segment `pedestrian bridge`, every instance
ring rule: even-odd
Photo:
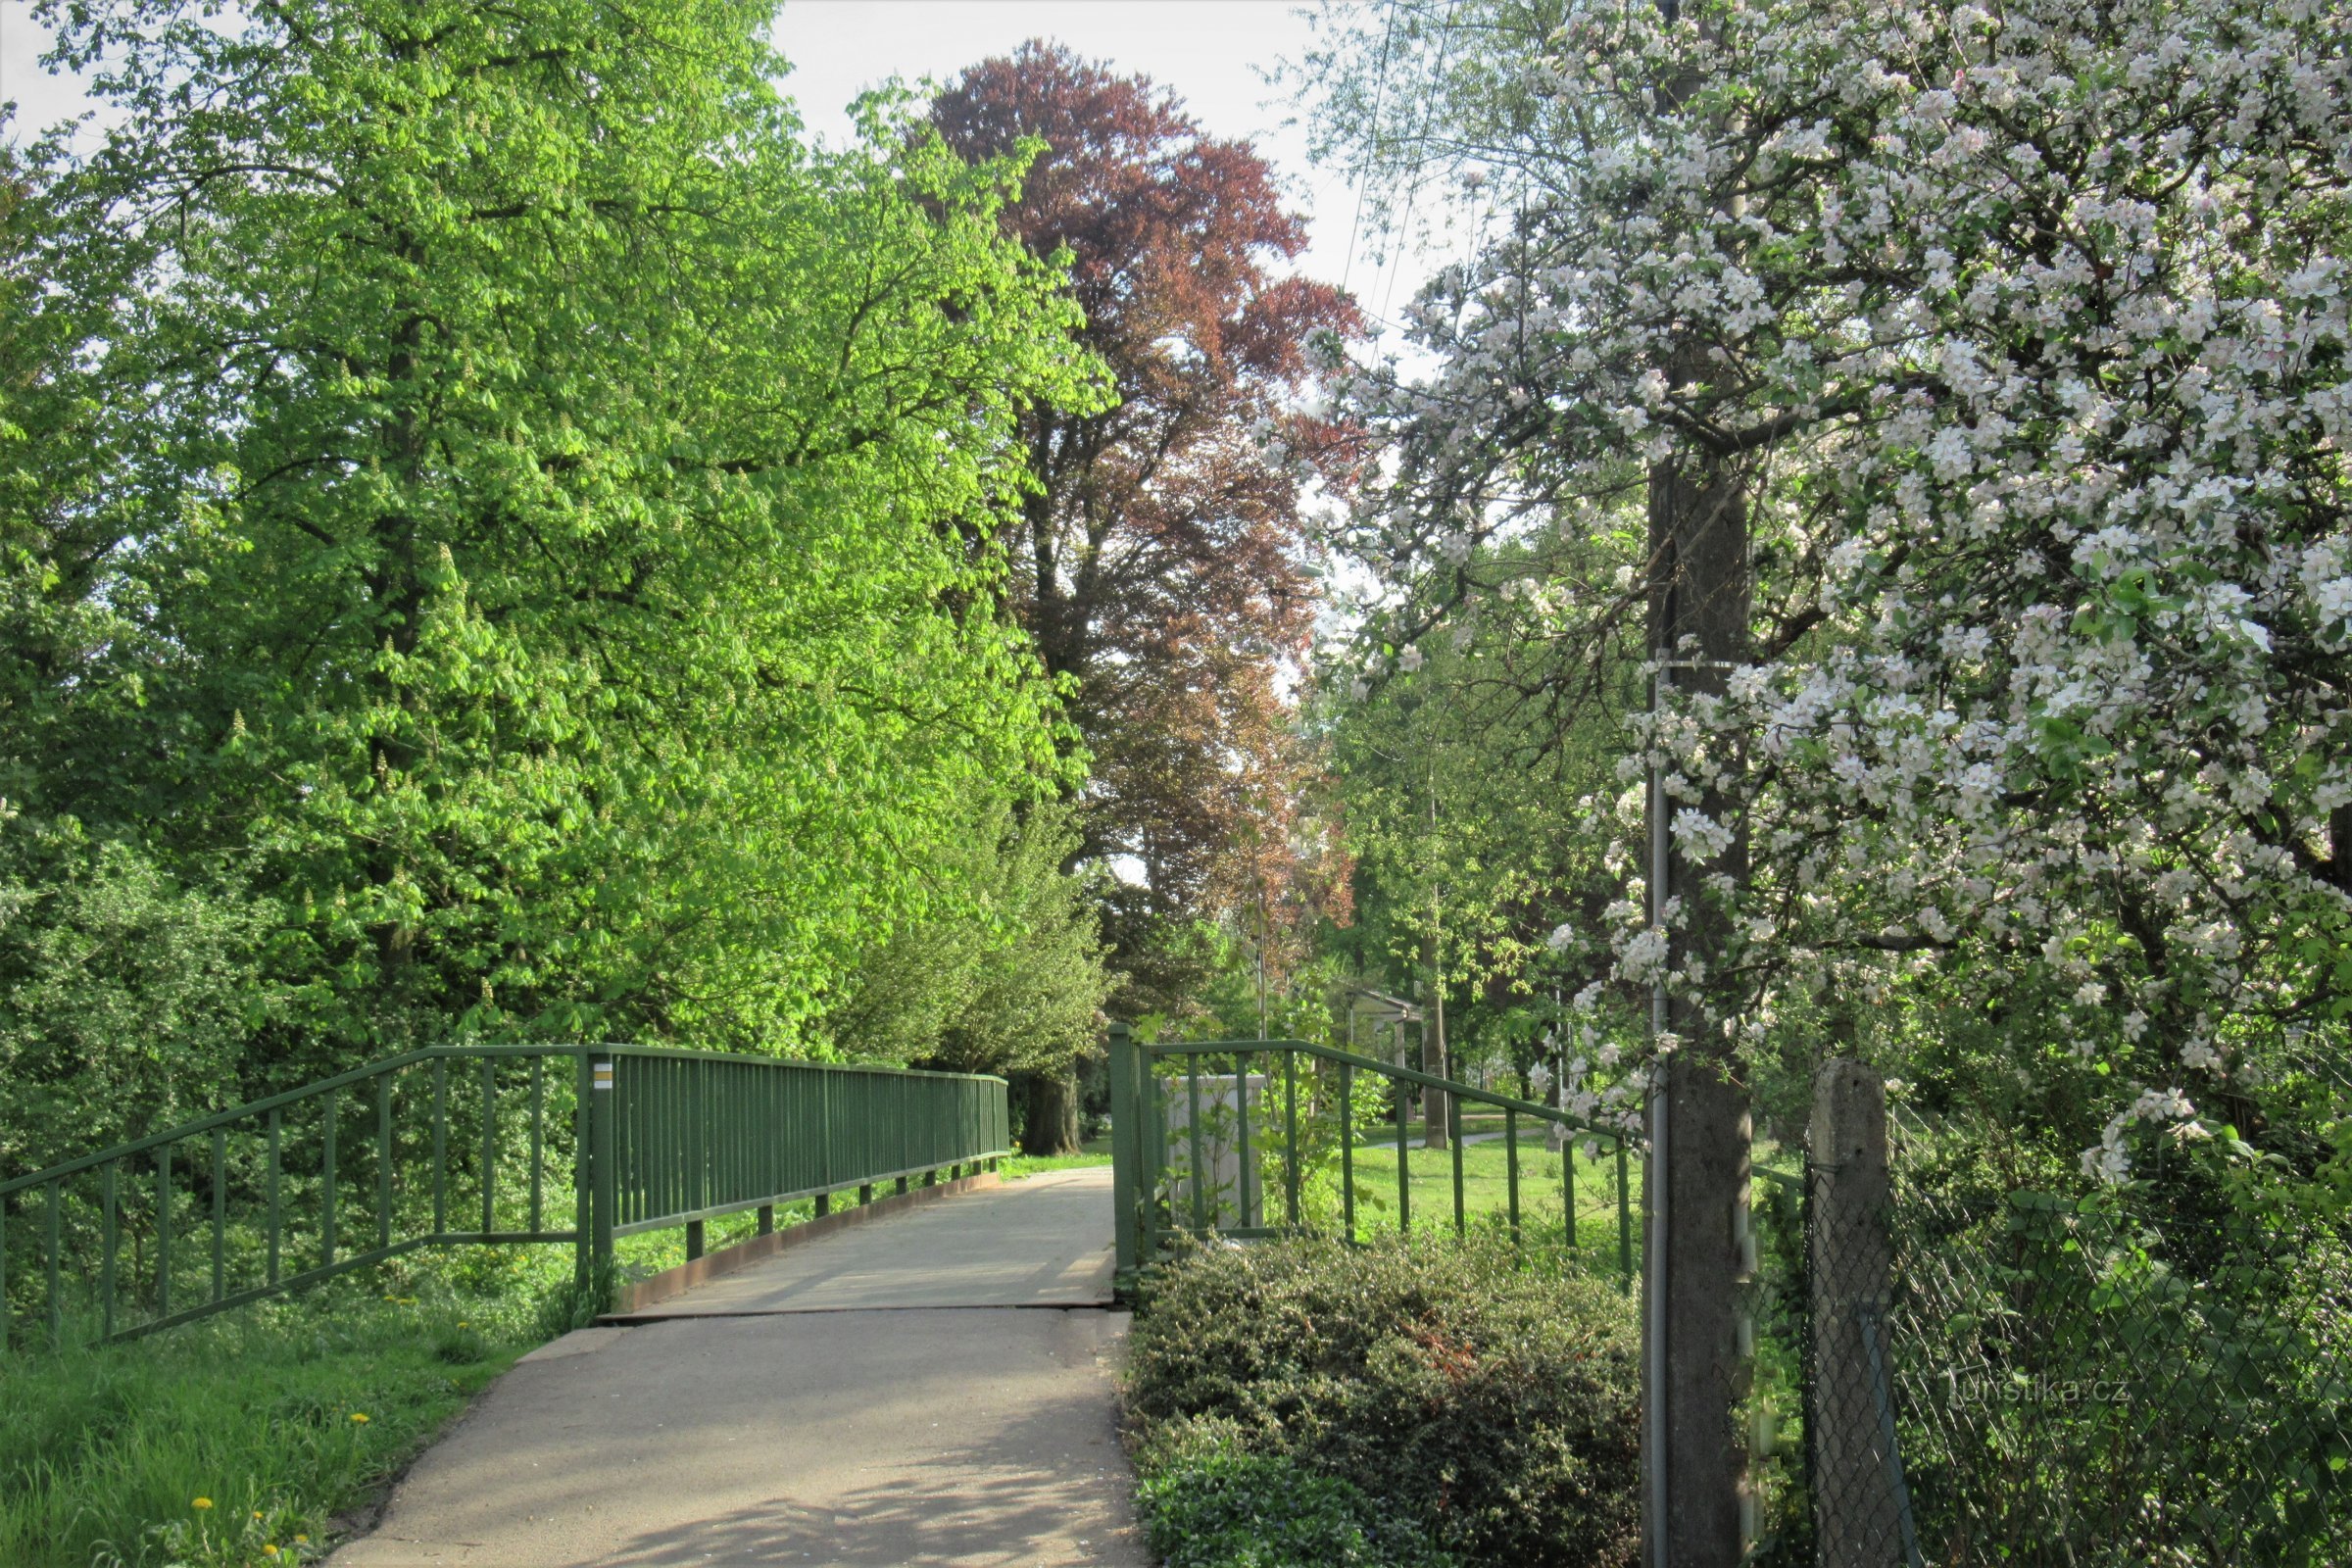
[[[1141,1568],[1112,1379],[1127,1318],[1106,1308],[1113,1255],[1107,1169],[1046,1172],[1011,1184],[987,1174],[929,1200],[874,1204],[875,1218],[819,1234],[532,1352],[491,1388],[396,1488],[376,1528],[330,1559],[340,1568],[465,1564],[479,1568],[565,1568],[578,1564],[1100,1564]]]

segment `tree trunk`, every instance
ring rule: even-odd
[[[1021,1074],[1024,1115],[1020,1145],[1023,1154],[1046,1156],[1076,1153],[1080,1149],[1079,1125],[1080,1090],[1074,1075]]]

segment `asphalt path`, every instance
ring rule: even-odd
[[[584,1568],[588,1565],[1145,1565],[1129,1503],[1132,1479],[1117,1442],[1112,1375],[1124,1340],[1126,1317],[1107,1308],[1112,1235],[1107,1168],[1048,1173],[876,1219],[790,1250],[603,1327],[580,1331],[531,1353],[495,1384],[397,1486],[375,1530],[332,1555],[338,1568],[461,1564],[473,1568]]]

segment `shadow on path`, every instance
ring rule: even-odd
[[[499,1381],[396,1490],[377,1531],[334,1554],[340,1568],[464,1563],[471,1568],[585,1568],[588,1564],[1142,1565],[1130,1509],[1132,1479],[1117,1442],[1111,1373],[1125,1341],[1126,1315],[1090,1307],[1045,1310],[897,1306],[863,1311],[844,1298],[866,1269],[817,1257],[839,1241],[870,1238],[909,1222],[895,1216],[803,1248],[803,1278],[822,1279],[822,1291],[777,1293],[794,1305],[819,1295],[833,1310],[677,1318],[580,1333],[533,1354]],[[1008,1235],[1040,1232],[1050,1245],[977,1270],[993,1291],[1058,1292],[1095,1238],[1031,1224],[1050,1205],[1032,1205]],[[1062,1191],[1051,1207],[1109,1238],[1107,1180],[1097,1202],[1071,1202],[1086,1190]],[[971,1200],[959,1198],[918,1214],[951,1213]]]

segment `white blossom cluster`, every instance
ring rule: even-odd
[[[2122,1180],[2132,1124],[2191,1117],[2183,1092],[2135,1084],[2228,1081],[2248,1041],[2329,1012],[2352,921],[2336,838],[2352,836],[2352,32],[2338,8],[2296,0],[2026,0],[1997,8],[1884,7],[1857,0],[1685,6],[1681,11],[1579,3],[1528,74],[1543,125],[1517,163],[1486,153],[1493,187],[1519,191],[1511,237],[1436,281],[1413,306],[1413,332],[1442,368],[1417,381],[1366,369],[1348,388],[1356,414],[1397,440],[1395,484],[1366,493],[1354,548],[1449,582],[1446,613],[1502,626],[1515,602],[1462,569],[1494,518],[1552,504],[1579,528],[1661,468],[1739,480],[1757,570],[1752,657],[1734,676],[1638,725],[1627,783],[1663,767],[1676,851],[1698,868],[1744,845],[1747,874],[1706,873],[1652,923],[1637,883],[1611,925],[1622,980],[1667,979],[1730,1039],[1758,1037],[1788,987],[1892,986],[1929,965],[1952,985],[2043,999],[2042,1033],[2083,1058],[2112,1054],[2132,1095],[2084,1167]],[[1638,636],[1639,569],[1607,581],[1547,584],[1544,635]],[[1710,966],[1680,936],[1700,900],[1724,914]]]

